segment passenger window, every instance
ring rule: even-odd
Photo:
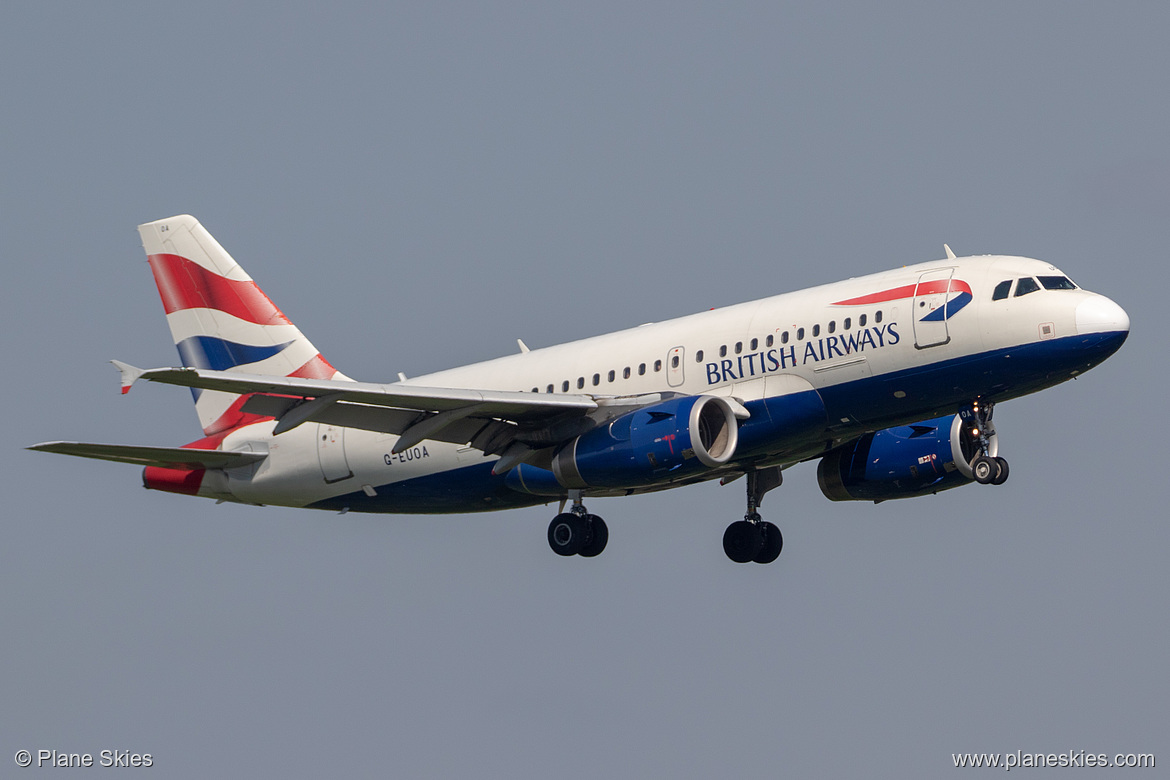
[[[863,314],[859,316],[859,327],[865,327],[867,320],[867,315]]]
[[[781,335],[781,344],[787,344],[789,340],[789,335],[788,331],[784,331]]]
[[[546,392],[550,394],[554,392],[554,385],[550,384],[547,387],[547,388]]]
[[[1059,276],[1039,276],[1039,280],[1045,289],[1050,290],[1068,290],[1077,289],[1075,284],[1070,281],[1067,277]]]
[[[815,338],[819,336],[820,332],[820,326],[821,325],[817,324],[813,326],[812,335]]]
[[[796,337],[798,341],[803,340],[805,332],[803,327],[799,327],[796,332]]]
[[[610,370],[607,376],[608,382],[614,382],[616,377],[615,372],[614,370]]]
[[[766,337],[766,341],[765,343],[767,347],[772,347],[774,342],[774,338],[772,334],[770,334]]]
[[[735,354],[739,354],[742,352],[742,348],[743,346],[742,342],[737,342],[735,345]]]
[[[835,321],[830,321],[828,325],[828,332],[831,334],[835,332]]]
[[[753,338],[750,343],[749,348],[752,352],[753,351],[757,350],[758,346],[758,338]]]
[[[851,318],[846,317],[843,323],[843,330],[848,331],[851,327]]]
[[[585,381],[584,377],[579,377],[577,381],[577,388],[579,389],[583,389],[584,387]]]
[[[570,384],[568,380],[565,380],[562,384],[562,392],[568,393],[569,389]]]
[[[883,314],[881,310],[878,310],[875,314],[875,323],[882,323]]]
[[[659,373],[662,369],[662,360],[656,360],[654,364],[654,371]]]
[[[638,372],[639,376],[645,375],[646,371],[646,364],[644,363],[639,364]]]
[[[1015,297],[1019,297],[1040,290],[1039,284],[1032,277],[1025,277],[1018,280],[1016,287]]]
[[[631,367],[625,367],[623,371],[623,378],[628,380],[631,376]]]
[[[704,353],[703,350],[696,350],[695,356],[696,362],[700,363],[703,362],[703,357]]]
[[[994,288],[992,300],[999,300],[1006,299],[1009,295],[1010,290],[1013,280],[1006,280],[1001,282]]]
[[[600,381],[600,375],[596,373],[592,376],[592,382],[593,386],[599,385]]]
[[[678,368],[680,361],[678,354],[671,357],[671,368]]]
[[[727,353],[727,349],[726,345],[722,345],[719,352],[720,356],[721,357],[725,357]]]

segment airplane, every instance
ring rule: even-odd
[[[587,511],[583,499],[648,493],[715,479],[725,483],[744,477],[747,512],[723,533],[724,554],[735,563],[772,563],[783,549],[783,534],[757,512],[766,493],[781,485],[785,468],[816,459],[819,487],[830,501],[880,501],[928,495],[970,484],[1003,484],[1009,473],[992,419],[995,405],[1073,379],[1117,352],[1129,334],[1129,317],[1115,301],[1081,288],[1045,261],[1013,256],[958,257],[944,244],[946,258],[539,349],[529,349],[519,338],[516,354],[390,383],[357,382],[334,368],[194,217],[179,215],[138,226],[182,366],[146,370],[115,360],[124,394],[139,380],[190,388],[205,436],[180,448],[48,441],[28,449],[141,465],[145,488],[246,504],[376,513],[465,513],[560,503],[546,538],[559,556],[595,557],[605,549],[610,532],[604,519]]]

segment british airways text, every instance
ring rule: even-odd
[[[705,364],[709,385],[748,378],[811,363],[815,363],[860,352],[896,345],[900,340],[900,335],[895,328],[896,322],[879,326],[870,327],[855,333],[828,336],[804,343],[802,353],[799,344],[769,349],[765,352],[752,353]]]

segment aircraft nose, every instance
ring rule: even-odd
[[[1128,315],[1118,304],[1106,297],[1099,295],[1094,295],[1078,304],[1075,314],[1076,329],[1079,335],[1113,332],[1129,332],[1130,322]]]

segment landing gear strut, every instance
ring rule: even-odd
[[[570,491],[570,497],[573,503],[570,511],[558,514],[550,523],[548,531],[548,541],[552,550],[559,555],[566,556],[579,555],[583,557],[595,557],[605,549],[608,539],[608,529],[603,519],[599,516],[588,514],[583,504],[581,491]]]
[[[763,520],[757,510],[764,494],[782,482],[781,469],[775,468],[747,472],[747,511],[743,520],[734,522],[727,527],[723,539],[724,550],[729,559],[737,563],[755,562],[765,564],[773,562],[779,555],[783,546],[783,538],[778,526]]]
[[[995,429],[991,421],[994,407],[994,403],[976,400],[969,410],[963,410],[962,415],[968,425],[972,426],[970,433],[974,442],[976,451],[970,462],[972,477],[980,484],[1002,485],[1008,479],[1009,467],[1006,459],[991,454],[990,438]]]

